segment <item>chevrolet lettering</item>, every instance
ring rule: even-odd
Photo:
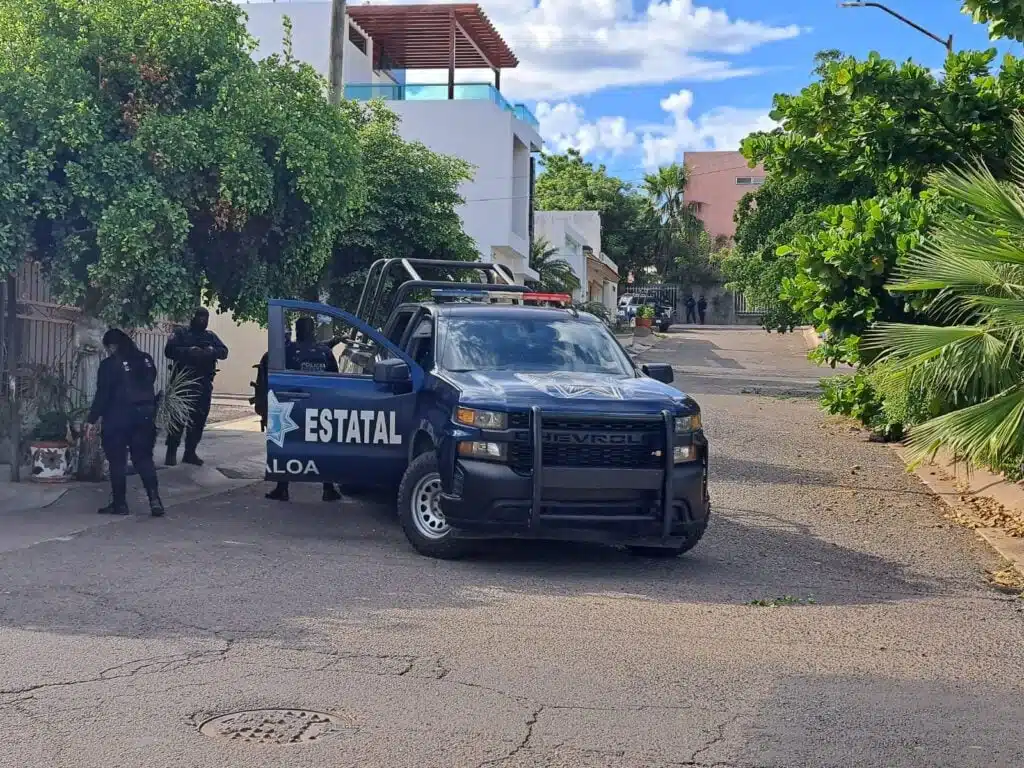
[[[388,258],[372,264],[354,314],[321,304],[279,299],[270,301],[267,365],[267,477],[280,480],[341,484],[351,493],[370,486],[395,491],[399,522],[410,544],[423,555],[440,558],[464,557],[484,540],[505,538],[586,540],[624,546],[639,554],[676,556],[696,546],[709,521],[708,448],[698,403],[672,386],[672,366],[634,363],[600,319],[572,308],[569,295],[531,293],[498,264]],[[338,364],[323,371],[288,369],[285,357],[290,322],[305,315],[332,322],[316,338],[327,339]]]

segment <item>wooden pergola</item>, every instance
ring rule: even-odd
[[[448,99],[454,99],[455,69],[491,69],[495,76],[495,87],[500,90],[500,69],[517,67],[519,61],[478,4],[414,4],[410,5],[348,5],[347,14],[373,41],[373,67],[379,70],[383,54],[390,69],[448,69]]]

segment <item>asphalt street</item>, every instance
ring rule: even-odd
[[[982,577],[995,558],[972,534],[943,520],[941,506],[899,463],[893,452],[822,416],[813,399],[819,371],[806,362],[801,339],[753,330],[683,329],[644,356],[675,365],[678,385],[700,400],[712,448],[712,522],[702,544],[678,561],[652,561],[593,546],[502,544],[461,563],[429,561],[410,551],[385,500],[322,504],[317,487],[295,488],[289,505],[268,502],[261,484],[171,509],[165,520],[136,517],[0,554],[0,765],[108,768],[306,768],[480,768],[714,766],[735,768],[1004,767],[1024,766],[1024,602],[989,589]],[[213,716],[270,707],[286,711],[217,731]],[[331,725],[296,712],[326,713]]]

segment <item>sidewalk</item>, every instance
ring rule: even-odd
[[[98,516],[95,511],[109,501],[109,484],[73,482],[58,486],[36,484],[29,480],[16,484],[9,482],[9,467],[3,464],[0,468],[0,552],[23,548],[49,540],[64,538],[100,526],[148,515],[145,493],[137,475],[130,475],[128,485],[128,500],[134,514],[127,517]],[[258,418],[254,416],[231,422],[211,425],[205,433],[199,452],[205,462],[203,467],[183,466],[163,467],[163,442],[158,442],[155,453],[162,498],[171,516],[175,507],[252,484],[263,479],[265,459],[264,437],[260,431]]]

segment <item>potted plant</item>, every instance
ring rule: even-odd
[[[39,414],[36,424],[30,432],[28,446],[32,479],[37,482],[48,483],[63,483],[71,479],[77,468],[78,450],[71,426],[71,419],[69,414],[59,411],[47,411]]]
[[[637,309],[636,318],[636,326],[642,328],[650,328],[652,324],[655,313],[655,309],[653,305],[648,304],[644,304]]]

